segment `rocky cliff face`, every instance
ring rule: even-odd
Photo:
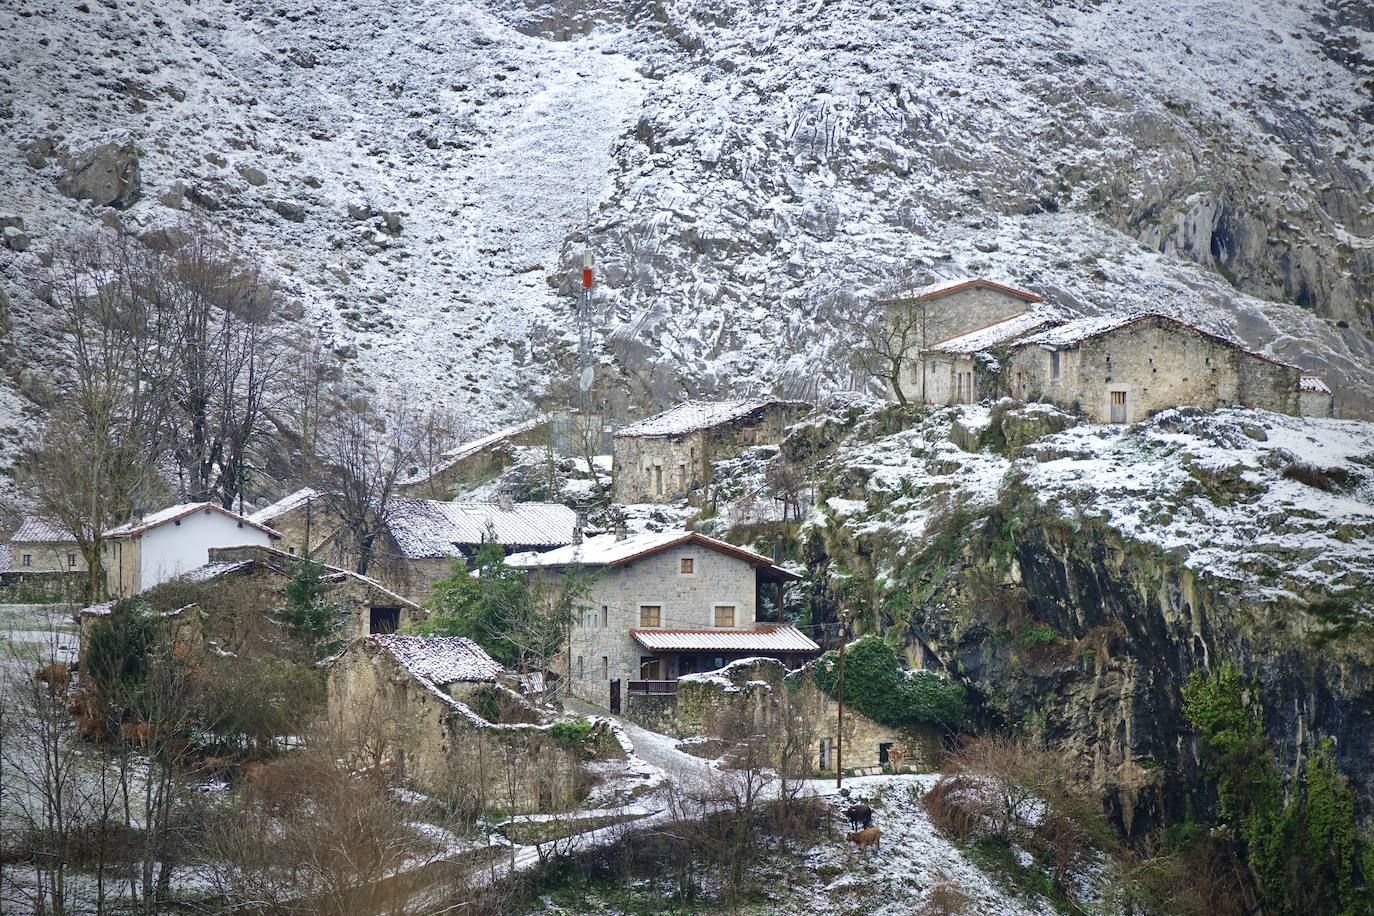
[[[945,668],[977,691],[986,725],[1016,725],[1071,753],[1128,836],[1211,809],[1179,694],[1191,673],[1233,663],[1257,682],[1267,730],[1282,769],[1294,773],[1319,739],[1333,737],[1338,761],[1357,789],[1366,818],[1374,805],[1374,733],[1367,712],[1374,700],[1374,596],[1369,565],[1358,557],[1374,545],[1374,444],[1368,425],[1307,421],[1242,411],[1166,416],[1130,431],[1062,426],[1062,417],[1034,418],[1034,411],[984,409],[917,417],[904,432],[883,431],[892,411],[856,423],[858,440],[836,451],[822,496],[825,522],[814,528],[825,548],[818,568],[831,590],[825,600],[856,613],[862,625],[903,642],[913,663]]]
[[[655,2],[430,0],[401,6],[376,0],[231,0],[210,17],[199,3],[21,1],[0,13],[0,220],[23,218],[23,240],[0,251],[0,283],[11,300],[16,360],[6,361],[7,384],[29,390],[24,374],[44,367],[43,259],[72,228],[118,224],[161,245],[180,221],[216,224],[281,285],[285,319],[320,337],[338,361],[371,386],[431,393],[494,423],[563,383],[576,343],[572,294],[583,240],[590,238],[600,264],[594,328],[604,390],[617,407],[635,412],[685,394],[775,388],[806,394],[854,385],[843,352],[866,299],[888,285],[974,271],[1037,287],[1061,310],[1160,307],[1326,373],[1351,410],[1374,400],[1371,162],[1371,20],[1356,0],[1282,4],[953,0]]]

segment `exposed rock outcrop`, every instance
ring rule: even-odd
[[[64,147],[58,156],[62,172],[57,185],[63,194],[79,200],[89,200],[96,206],[112,206],[124,210],[138,200],[141,194],[139,151],[132,138],[127,137],[86,145]]]

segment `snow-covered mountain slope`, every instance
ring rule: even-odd
[[[32,289],[42,256],[68,231],[115,220],[142,233],[194,216],[224,227],[282,283],[288,318],[318,333],[365,382],[439,398],[490,423],[518,413],[572,367],[575,265],[589,234],[601,266],[595,316],[610,399],[640,408],[692,392],[828,389],[852,384],[842,352],[861,302],[886,284],[975,271],[1040,288],[1065,311],[1148,305],[1233,331],[1264,350],[1325,372],[1351,408],[1373,402],[1374,175],[1374,15],[1358,0],[1253,4],[1247,0],[1064,2],[977,0],[721,0],[620,5],[588,0],[276,0],[18,0],[0,12],[0,215],[22,216],[27,250],[0,249],[0,280],[11,297],[17,356],[6,369],[11,385],[42,360],[44,308]],[[137,148],[139,191],[99,210],[62,194],[75,166],[62,150],[128,137]]]

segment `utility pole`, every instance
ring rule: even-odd
[[[847,635],[845,622],[842,615],[839,622],[840,642],[838,665],[838,682],[837,689],[838,711],[836,751],[837,788],[842,788],[843,772],[843,735],[844,713],[844,671],[845,647]]]
[[[582,270],[578,317],[579,329],[579,374],[578,378],[579,396],[579,422],[584,422],[589,410],[589,400],[593,374],[591,364],[591,301],[593,282],[593,258],[589,243],[584,248],[582,264]]]

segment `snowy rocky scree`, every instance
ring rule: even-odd
[[[575,360],[574,285],[584,239],[597,251],[595,314],[601,388],[618,408],[638,412],[688,393],[812,392],[852,384],[843,350],[865,300],[893,283],[978,272],[1034,287],[1064,313],[1144,306],[1172,313],[1323,373],[1352,408],[1374,400],[1371,101],[1374,22],[1366,6],[1349,0],[1256,7],[1248,2],[793,2],[659,3],[644,7],[592,2],[221,2],[20,0],[0,11],[0,217],[6,224],[0,267],[13,338],[6,385],[28,391],[44,345],[41,261],[69,229],[118,224],[159,245],[176,240],[175,223],[192,215],[223,227],[281,283],[286,318],[316,332],[369,385],[439,394],[495,421],[565,380]],[[0,391],[6,427],[20,402]]]

